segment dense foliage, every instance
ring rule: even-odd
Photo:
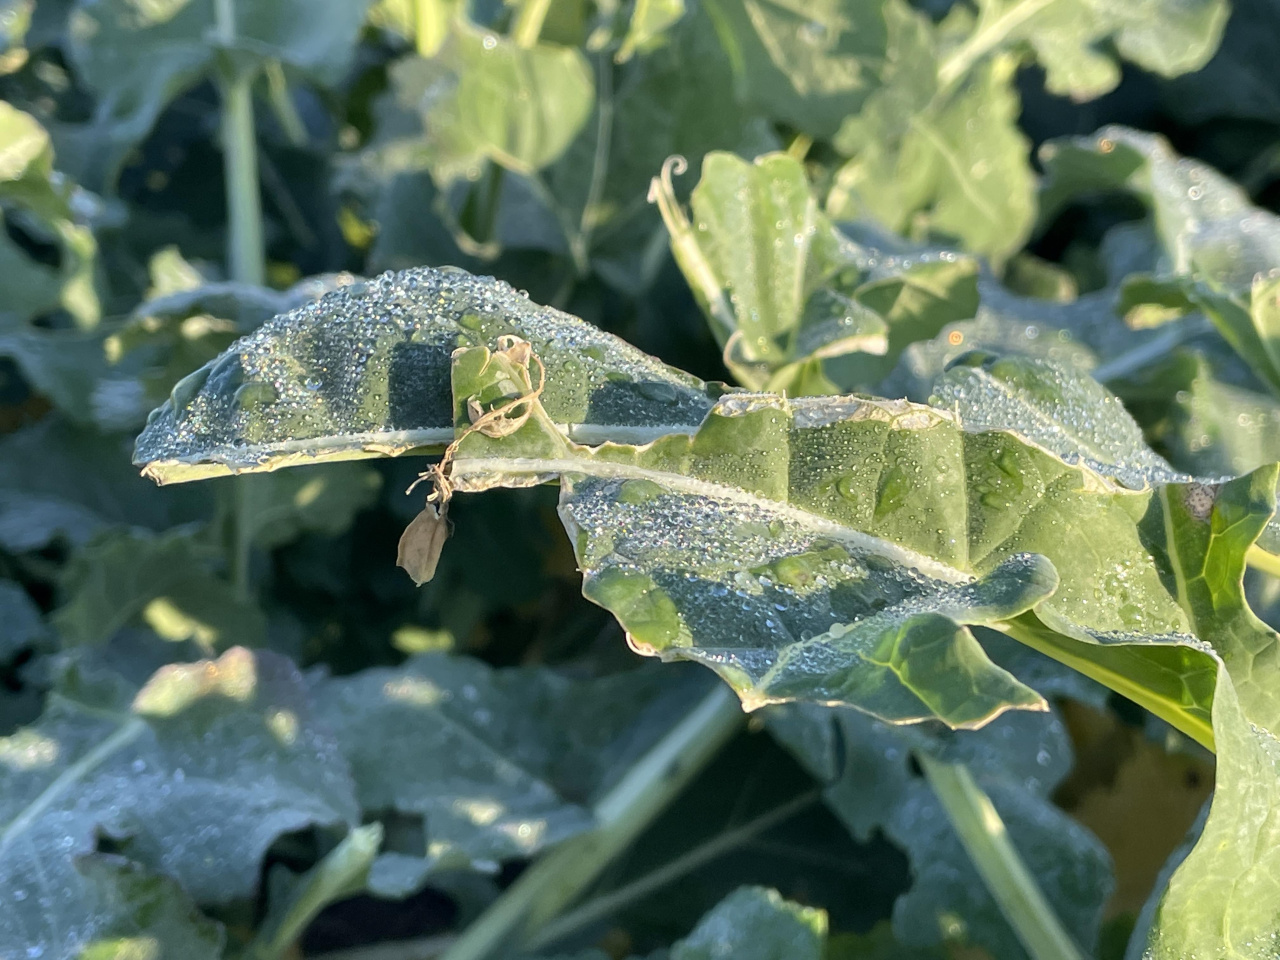
[[[550,957],[1273,960],[1280,952],[1280,321],[1280,83],[1273,65],[1280,11],[1265,0],[977,0],[379,0],[0,0],[0,919],[0,958]]]

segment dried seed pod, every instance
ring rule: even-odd
[[[405,570],[419,587],[433,578],[444,544],[451,532],[451,524],[447,517],[447,503],[441,504],[438,509],[436,504],[428,502],[423,509],[404,530],[399,542],[396,564]]]

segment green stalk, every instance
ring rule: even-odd
[[[1254,544],[1248,550],[1246,554],[1246,563],[1251,567],[1275,577],[1280,578],[1280,557],[1266,551]]]
[[[964,765],[943,763],[919,752],[918,758],[929,782],[984,883],[1033,960],[1084,960],[1084,956],[1065,930],[1011,841],[998,812]]]
[[[257,165],[252,94],[253,73],[245,71],[234,75],[224,73],[218,78],[222,96],[221,133],[227,191],[229,235],[227,260],[231,278],[235,281],[263,285],[265,256],[261,222],[262,218]],[[231,48],[236,42],[236,27],[233,0],[215,0],[217,38],[224,47]]]
[[[1209,720],[1184,708],[1171,700],[1154,694],[1146,687],[1120,672],[1079,653],[1080,642],[1066,639],[1048,629],[1034,627],[1018,621],[1007,621],[995,627],[1001,632],[1119,693],[1163,720],[1210,751],[1215,751],[1212,725]]]
[[[448,0],[414,0],[414,15],[415,49],[419,56],[426,58],[435,56],[442,47],[447,36],[451,12]]]
[[[515,44],[523,49],[532,49],[537,43],[551,5],[551,0],[521,0],[510,34]]]
[[[593,807],[597,828],[562,844],[528,868],[466,931],[440,960],[484,960],[507,943],[524,938],[544,925],[582,892],[646,827],[740,728],[744,716],[735,694],[718,682],[706,697],[629,770],[625,776]]]
[[[662,866],[611,892],[597,897],[551,922],[530,939],[526,946],[531,950],[539,950],[655,891],[745,843],[772,827],[785,821],[821,798],[821,792],[816,790],[801,795],[737,827],[724,831]]]

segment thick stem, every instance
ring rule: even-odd
[[[734,693],[719,683],[594,806],[597,828],[560,845],[525,871],[465,932],[441,960],[483,960],[507,943],[539,929],[582,892],[619,853],[628,846],[739,729],[744,715]]]
[[[437,55],[447,36],[451,12],[448,0],[414,0],[415,28],[415,48],[419,56],[427,58]]]
[[[537,44],[546,17],[551,5],[551,0],[521,0],[511,31],[511,37],[517,46],[527,49],[533,48]]]
[[[242,71],[233,75],[225,74],[219,78],[222,97],[221,130],[228,209],[228,266],[231,279],[260,286],[264,281],[264,252],[252,98],[252,72]],[[236,39],[235,11],[232,0],[215,0],[218,41],[228,49],[234,46]]]
[[[929,782],[984,883],[1033,960],[1084,960],[1084,956],[1064,928],[1010,839],[998,812],[964,765],[943,763],[921,753],[918,758]]]
[[[1280,557],[1266,551],[1254,544],[1246,553],[1246,563],[1251,567],[1275,577],[1280,578]]]
[[[1014,621],[1007,621],[997,627],[1001,632],[1119,693],[1168,723],[1212,752],[1215,750],[1211,720],[1185,709],[1170,700],[1152,693],[1147,687],[1120,671],[1115,670],[1078,652],[1079,643],[1065,639],[1051,630],[1039,629]]]

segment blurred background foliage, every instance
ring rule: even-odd
[[[1146,271],[1160,290],[1131,293],[1132,303],[1170,306],[1129,320],[1160,320],[1210,302],[1156,275],[1157,242],[1144,196],[1103,173],[1083,188],[1061,139],[1116,122],[1165,136],[1176,152],[1220,169],[1261,209],[1280,210],[1280,10],[1272,0],[1106,3],[1083,0],[520,0],[0,0],[0,734],[89,723],[86,703],[124,703],[156,668],[250,647],[293,697],[312,696],[355,765],[416,719],[379,714],[360,686],[424,676],[534,730],[493,736],[495,757],[521,757],[532,783],[507,784],[512,797],[545,797],[522,820],[547,827],[546,843],[581,829],[582,805],[669,722],[701,680],[680,668],[640,669],[609,614],[585,602],[549,488],[498,492],[454,504],[455,535],[433,582],[419,590],[394,564],[396,540],[421,503],[405,495],[418,462],[348,463],[158,490],[130,466],[132,436],[183,377],[271,316],[359,277],[418,264],[453,265],[495,276],[708,380],[775,376],[786,361],[725,355],[674,259],[650,183],[672,154],[689,161],[674,195],[686,204],[707,152],[786,153],[800,163],[824,214],[859,236],[980,255],[982,280],[1028,300],[985,300],[890,337],[890,354],[844,377],[908,393],[937,331],[1071,357],[1098,371],[1131,332],[1116,315],[1121,278]],[[828,956],[1017,957],[1021,951],[991,906],[951,897],[967,881],[958,847],[866,806],[896,783],[904,805],[921,801],[919,774],[893,746],[849,781],[844,755],[884,734],[853,713],[826,729],[827,751],[795,745],[801,719],[780,711],[741,734],[602,882],[607,891],[800,797],[805,814],[763,824],[668,884],[574,930],[578,944],[619,956],[673,942],[739,883],[759,883],[829,912]],[[358,798],[279,783],[289,815],[253,822],[233,878],[155,856],[104,812],[79,823],[75,852],[98,851],[64,920],[81,945],[150,898],[173,902],[158,864],[221,926],[178,916],[184,942],[267,951],[268,932],[290,929],[307,955],[389,940],[429,945],[477,914],[543,841],[497,844],[495,831],[443,826],[458,800],[391,770],[357,772]],[[1074,852],[1115,873],[1084,892],[1078,928],[1116,959],[1166,859],[1193,823],[1213,781],[1212,758],[1134,708],[1027,660],[1058,712],[1004,725],[991,742],[1032,744],[1030,774],[1010,752],[986,771],[1036,798],[1030,826],[1087,830]],[[1191,319],[1148,364],[1103,376],[1174,466],[1197,473],[1239,472],[1280,456],[1280,405],[1269,377]],[[245,235],[228,211],[233,89],[248,90],[265,259],[237,269]],[[286,922],[294,875],[353,855],[332,825],[379,821],[386,835],[373,873],[310,901],[305,923]],[[1250,573],[1254,607],[1276,623],[1280,588]],[[569,684],[582,685],[580,716],[555,711]],[[582,759],[582,769],[550,769],[554,751]],[[790,370],[792,391],[832,386]],[[979,267],[959,265],[949,304]],[[211,719],[209,729],[232,738],[240,719]],[[198,826],[181,821],[160,847]],[[917,918],[915,944],[894,944]]]

